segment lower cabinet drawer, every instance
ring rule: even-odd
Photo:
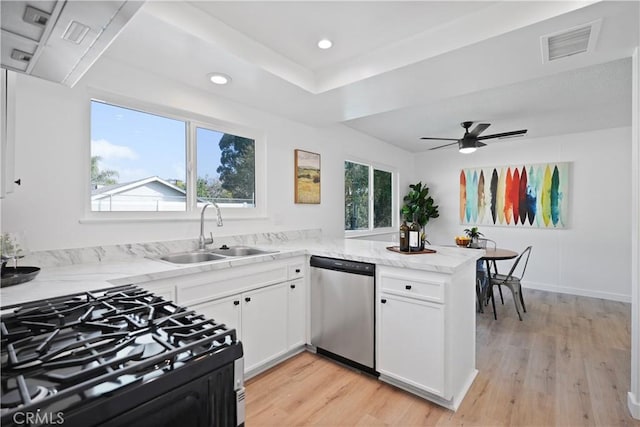
[[[405,278],[390,276],[381,276],[381,291],[386,292],[438,302],[444,302],[444,282],[428,281],[421,281],[414,278]]]
[[[296,263],[298,264],[294,264],[288,265],[288,274],[287,276],[288,280],[292,280],[304,277],[305,273],[304,264],[302,263]]]

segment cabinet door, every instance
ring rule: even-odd
[[[242,294],[242,338],[245,354],[245,371],[248,371],[273,359],[285,353],[287,349],[287,315],[288,283],[283,283]]]
[[[224,323],[227,327],[236,329],[236,335],[238,339],[242,340],[241,331],[241,295],[235,295],[230,297],[215,300],[199,304],[189,306],[189,308],[194,310],[198,313],[203,315],[208,319],[212,319],[218,323]]]
[[[306,342],[306,290],[304,284],[304,280],[296,280],[288,283],[288,349],[291,349],[303,346]]]
[[[379,300],[380,325],[378,350],[379,360],[378,368],[380,373],[440,396],[444,396],[445,364],[444,325],[444,305],[382,293]]]
[[[14,166],[15,158],[14,154],[15,144],[15,108],[16,86],[16,73],[5,69],[0,69],[0,137],[0,198],[4,197],[9,193],[13,192],[14,176]]]

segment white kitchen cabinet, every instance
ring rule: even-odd
[[[291,259],[270,261],[206,272],[201,272],[144,283],[140,285],[159,295],[235,329],[238,338],[242,341],[245,355],[245,373],[250,376],[256,374],[305,347],[307,332],[307,298],[305,272],[305,257],[296,257]]]
[[[379,372],[442,397],[444,396],[445,349],[444,342],[444,305],[382,293],[380,297],[380,312],[379,351],[378,367]]]
[[[288,333],[287,337],[288,345],[288,349],[290,350],[304,346],[306,342],[306,315],[307,311],[306,306],[307,302],[305,281],[302,279],[288,282],[287,286],[288,296],[288,305],[287,309],[288,319]]]
[[[14,184],[14,165],[15,157],[14,153],[15,143],[15,101],[16,75],[14,72],[4,69],[0,69],[0,120],[1,124],[0,129],[0,198],[4,197],[9,193],[13,192]]]
[[[286,353],[287,349],[287,283],[282,283],[242,294],[241,334],[245,352],[245,370],[250,371]]]
[[[385,266],[376,266],[376,286],[377,342],[376,346],[377,366],[381,380],[421,396],[453,410],[457,408],[477,374],[475,367],[475,262],[468,262],[452,273],[443,273]]]
[[[240,303],[241,295],[235,295],[233,296],[219,299],[203,303],[190,306],[189,308],[194,310],[198,313],[204,315],[207,319],[212,319],[219,324],[225,324],[227,327],[236,329],[237,338],[242,339],[240,335],[241,329],[241,307]]]
[[[245,372],[254,371],[283,355],[290,349],[304,346],[304,311],[296,314],[303,316],[301,324],[303,329],[301,339],[291,346],[289,342],[291,312],[288,306],[292,296],[297,297],[300,292],[293,292],[297,289],[303,291],[297,284],[292,290],[293,283],[286,282],[202,303],[190,305],[189,308],[194,310],[208,318],[214,319],[218,323],[223,323],[229,327],[236,329],[237,337],[242,341],[245,355]]]

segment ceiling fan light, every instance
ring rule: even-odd
[[[476,141],[471,139],[463,138],[463,139],[459,141],[459,152],[465,154],[473,153],[476,149]]]
[[[461,147],[460,149],[459,147],[459,152],[464,154],[468,154],[472,153],[476,151],[476,147]]]

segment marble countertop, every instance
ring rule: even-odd
[[[354,239],[326,239],[315,237],[292,239],[270,239],[250,245],[259,248],[279,252],[247,257],[229,258],[225,260],[194,264],[178,265],[159,260],[156,247],[143,257],[138,251],[137,256],[107,258],[103,255],[109,250],[87,249],[88,253],[83,253],[79,260],[70,264],[41,267],[41,273],[32,281],[18,285],[0,289],[0,305],[7,306],[24,302],[130,283],[140,283],[183,275],[217,270],[309,254],[378,264],[397,267],[446,273],[450,274],[482,256],[482,251],[471,251],[454,247],[428,246],[437,253],[429,254],[408,255],[392,252],[386,249],[391,243]],[[246,240],[242,242],[229,238],[228,245],[247,244]],[[126,245],[127,252],[131,252],[131,245]],[[40,265],[48,262],[44,259]]]

